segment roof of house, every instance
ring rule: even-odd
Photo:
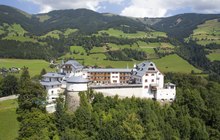
[[[62,78],[66,75],[59,74],[57,73],[53,73],[49,72],[50,73],[46,73],[46,74],[42,76],[45,77],[51,77],[58,78]]]
[[[48,86],[61,85],[63,83],[57,82],[59,81],[47,82],[41,81],[40,84],[44,86]]]
[[[131,69],[123,69],[111,68],[107,68],[103,69],[97,68],[99,69],[85,69],[89,71],[87,72],[131,72]]]
[[[78,61],[74,60],[69,60],[63,65],[71,65],[75,68],[78,69],[82,69],[83,68],[83,64],[82,66]]]
[[[141,77],[147,73],[145,72],[154,73],[158,71],[158,70],[153,62],[146,61],[144,62],[143,62],[137,65],[135,69],[134,71],[133,69],[133,75],[136,75]],[[150,68],[155,68],[153,69],[148,69]]]
[[[87,82],[89,81],[81,76],[73,76],[69,78],[65,81],[68,83],[89,83]]]

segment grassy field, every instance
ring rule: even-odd
[[[64,33],[60,32],[62,31],[56,30],[52,30],[54,31],[51,31],[46,34],[40,37],[43,38],[50,37],[58,39],[60,38],[59,35]]]
[[[32,76],[40,74],[41,71],[44,67],[48,72],[51,71],[55,71],[55,69],[51,69],[49,66],[49,63],[43,60],[33,60],[17,59],[0,59],[0,68],[3,67],[7,68],[14,67],[23,68],[21,67],[25,66],[29,68],[30,75]]]
[[[81,53],[73,54],[68,53],[60,58],[61,59],[70,58],[75,59],[82,63],[84,63],[84,65],[90,65],[88,66],[97,65],[103,67],[109,66],[117,68],[127,68],[127,66],[131,68],[132,68],[135,63],[137,64],[143,61],[115,61],[105,60],[106,57],[104,53],[105,52],[105,48],[103,47],[95,47],[90,51],[91,53],[92,54],[88,55],[85,53],[83,53],[83,56]],[[197,73],[201,72],[201,71],[197,69],[177,55],[175,54],[173,55],[165,56],[165,57],[158,59],[152,59],[151,61],[155,62],[159,68],[162,72],[176,72],[189,73],[193,70]],[[83,48],[79,46],[73,46],[72,45],[71,50],[75,50],[81,52],[83,51]],[[144,49],[146,52],[150,52],[153,54],[154,52],[153,47],[147,47],[143,48],[140,49]],[[110,47],[111,45],[111,49],[120,49],[114,44],[109,44]],[[121,48],[130,48],[130,46],[128,45],[122,45]]]
[[[203,45],[209,44],[211,43],[215,43],[220,44],[220,21],[219,23],[217,19],[213,19],[215,20],[209,20],[205,22],[205,23],[198,26],[197,25],[197,29],[194,30],[192,35],[190,35],[190,38],[194,39],[192,40],[197,40],[197,43]]]
[[[14,40],[22,42],[33,42],[34,43],[39,42],[35,39],[31,38],[27,36],[7,36],[2,39],[9,40]]]
[[[220,61],[220,49],[216,49],[218,50],[213,50],[213,52],[208,55],[207,54],[207,59],[208,57],[211,61],[218,60]]]
[[[149,32],[137,31],[137,33],[124,33],[123,31],[111,28],[107,29],[109,30],[103,30],[98,32],[98,35],[101,35],[102,33],[106,33],[110,35],[111,36],[113,36],[121,38],[121,37],[126,38],[142,38],[146,37],[151,38],[156,38],[160,36],[161,37],[165,37],[167,36],[166,33],[162,32]]]
[[[193,72],[199,73],[202,71],[196,68],[180,57],[178,55],[174,54],[173,55],[169,55],[164,57],[160,59],[157,59],[151,60],[156,63],[157,67],[163,72],[176,72],[185,73],[189,73],[193,70],[195,71]]]
[[[73,29],[69,28],[65,30],[63,34],[65,35],[63,36],[67,36],[66,37],[72,33],[76,32],[77,31],[79,30],[77,29]]]
[[[18,105],[17,102],[17,100],[8,100],[0,102],[0,140],[11,140],[15,139],[18,135],[19,124],[17,120],[15,119],[17,118],[16,109]]]

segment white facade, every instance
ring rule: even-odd
[[[68,92],[74,92],[87,91],[88,87],[87,83],[67,83],[67,88],[66,88]]]
[[[131,79],[134,83],[138,84],[142,84],[142,97],[145,98],[149,98],[159,100],[167,100],[172,101],[176,98],[175,97],[176,92],[175,85],[170,83],[168,86],[166,83],[164,87],[164,75],[158,70],[153,62],[144,62],[140,64],[139,64],[132,70],[132,74]]]
[[[120,77],[119,72],[111,72],[110,75],[110,82],[114,84],[117,84],[115,83],[119,84],[120,82]]]
[[[66,84],[66,90],[69,92],[74,92],[87,91],[88,89],[88,80],[84,78],[81,76],[72,76],[74,77],[69,77],[71,78],[67,79]]]

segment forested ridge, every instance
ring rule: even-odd
[[[171,104],[161,105],[157,102],[148,99],[130,98],[121,99],[117,96],[113,97],[105,97],[100,93],[94,93],[93,91],[83,92],[80,93],[80,106],[75,112],[67,111],[67,108],[61,97],[57,101],[57,111],[53,114],[46,114],[44,101],[45,102],[46,94],[43,89],[38,83],[30,81],[30,78],[26,69],[25,68],[18,82],[19,87],[18,92],[20,95],[18,100],[19,106],[17,110],[19,123],[21,122],[18,139],[22,140],[29,139],[59,139],[63,140],[82,139],[138,139],[180,139],[205,140],[207,139],[216,140],[220,138],[220,95],[220,84],[205,78],[191,75],[176,73],[166,73],[166,81],[175,81],[177,85],[177,99]]]

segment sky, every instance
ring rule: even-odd
[[[0,0],[0,5],[6,5],[10,6],[15,7],[24,11],[31,14],[44,13],[54,10],[67,9],[74,9],[83,8],[90,9],[102,13],[111,13],[120,15],[124,16],[137,17],[165,17],[185,13],[207,13],[216,14],[220,13],[220,0]]]

